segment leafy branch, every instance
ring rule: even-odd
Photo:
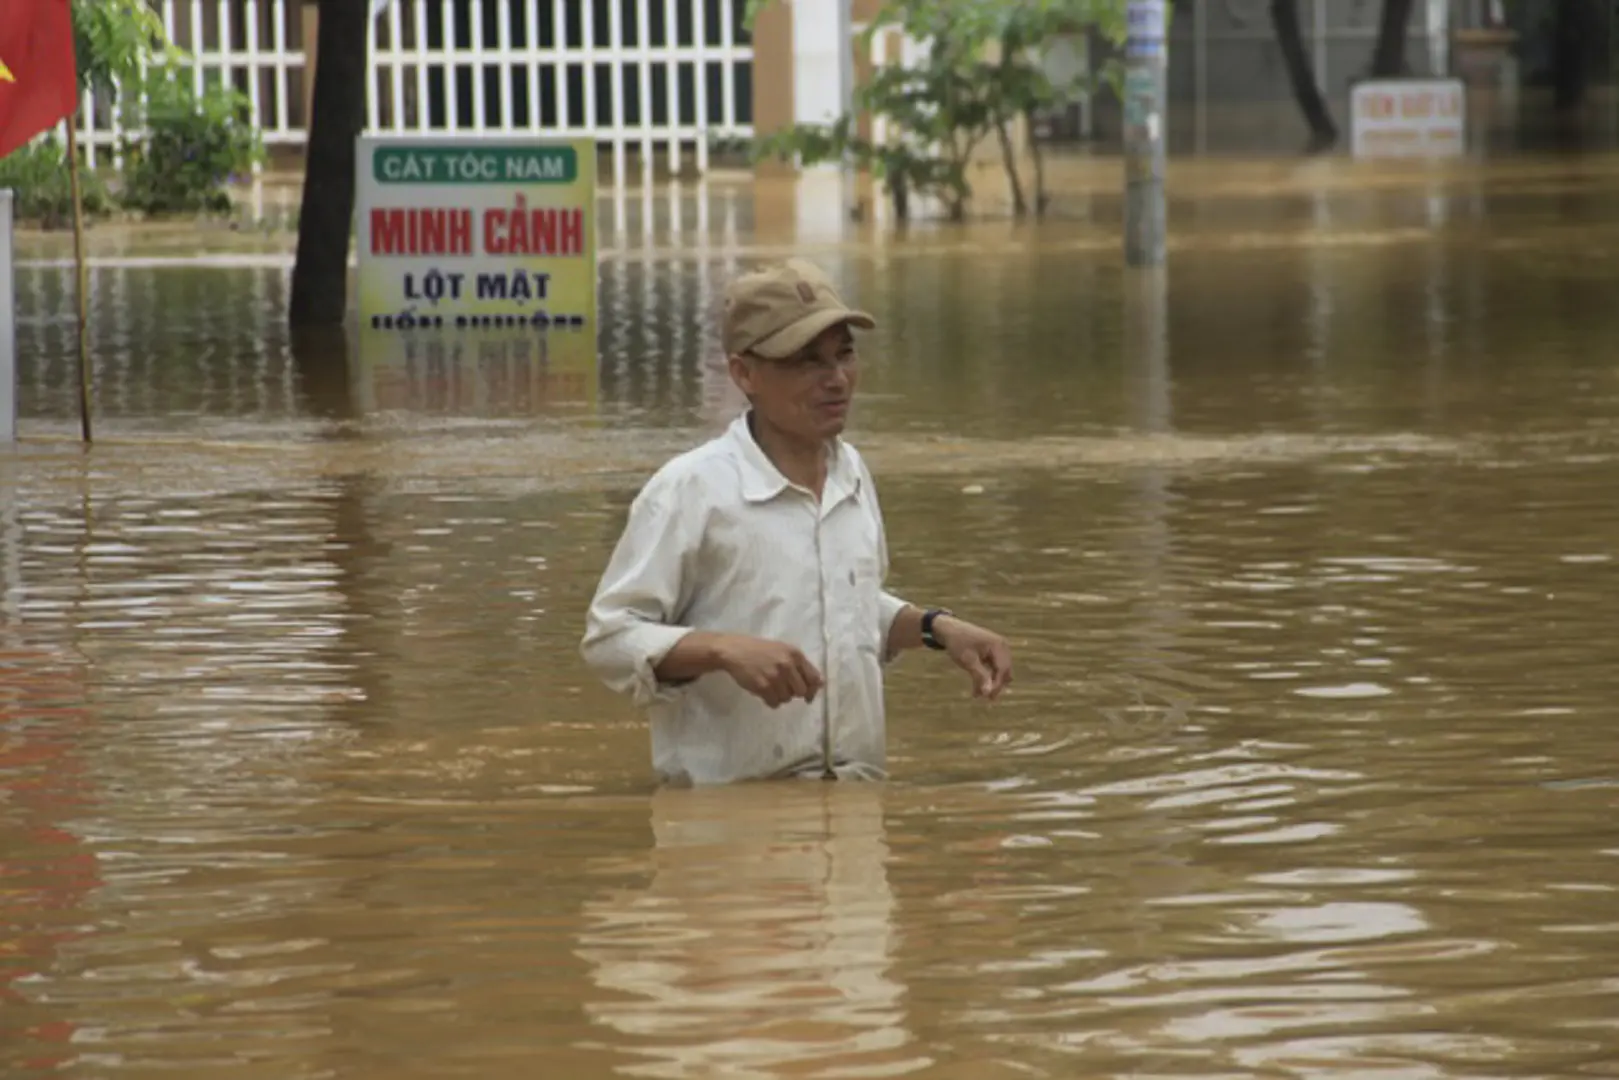
[[[855,91],[852,112],[829,124],[793,126],[759,140],[755,158],[795,159],[804,164],[843,160],[868,171],[883,185],[901,221],[907,218],[913,193],[938,198],[953,221],[962,219],[971,196],[968,168],[976,148],[992,134],[997,138],[1012,197],[1015,216],[1030,212],[1012,134],[1019,121],[1031,126],[1039,111],[1064,104],[1122,77],[1117,61],[1065,85],[1055,85],[1040,62],[1045,48],[1059,37],[1097,31],[1106,41],[1121,42],[1125,34],[1125,0],[888,0],[856,40],[868,56],[878,34],[892,29],[923,45],[923,61],[913,66],[882,62]],[[1043,213],[1047,203],[1039,144],[1031,144],[1034,174],[1034,212]],[[883,119],[889,136],[879,145],[860,134],[859,116]],[[746,17],[749,28],[767,4],[784,0],[749,0]]]

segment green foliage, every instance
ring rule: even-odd
[[[0,189],[12,189],[15,193],[14,214],[18,219],[39,221],[44,228],[51,229],[71,226],[73,208],[70,180],[65,147],[52,137],[37,141],[16,151],[0,160]],[[82,203],[86,214],[105,213],[111,202],[105,184],[96,173],[81,170]]]
[[[116,92],[119,86],[135,86],[150,73],[175,66],[183,55],[167,42],[161,18],[156,9],[146,0],[72,0],[72,18],[80,84],[102,93]]]
[[[167,41],[159,14],[149,0],[71,0],[79,83],[113,102],[124,128],[145,133],[121,146],[125,161],[115,201],[104,178],[80,168],[85,214],[105,214],[117,205],[151,214],[229,210],[227,183],[264,157],[259,132],[245,120],[249,103],[241,93],[215,86],[195,94],[186,62],[190,58]],[[0,184],[17,192],[16,216],[53,229],[71,221],[72,202],[65,148],[46,137],[0,160]]]
[[[125,143],[126,162],[121,200],[125,206],[151,214],[229,211],[230,201],[226,188],[231,179],[263,160],[264,152],[258,129],[243,119],[250,105],[246,97],[237,91],[216,85],[207,86],[201,96],[195,93],[190,79],[152,79],[147,86],[143,137]]]
[[[971,192],[967,167],[977,146],[992,133],[999,140],[1017,215],[1028,211],[1010,133],[1017,121],[1122,77],[1117,62],[1110,63],[1086,85],[1055,86],[1040,65],[1040,49],[1060,35],[1096,31],[1108,41],[1122,42],[1126,29],[1125,0],[888,0],[858,40],[868,54],[875,34],[892,27],[924,45],[924,60],[913,68],[896,63],[880,64],[855,92],[852,112],[827,125],[798,125],[761,139],[755,157],[795,158],[806,164],[843,159],[871,172],[889,193],[901,218],[907,217],[912,192],[941,199],[953,220],[963,217]],[[861,136],[855,118],[863,114],[886,120],[890,135],[880,146]],[[1043,172],[1036,147],[1036,211],[1044,208]],[[749,0],[748,17],[750,23],[771,0]]]

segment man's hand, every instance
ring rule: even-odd
[[[1003,638],[991,631],[951,616],[941,616],[934,622],[934,633],[949,657],[972,677],[974,696],[994,700],[1012,682],[1011,650]]]
[[[796,698],[811,702],[824,685],[823,676],[799,649],[783,642],[737,635],[727,635],[715,644],[720,668],[744,689],[774,708]]]

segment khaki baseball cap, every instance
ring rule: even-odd
[[[727,357],[750,352],[768,359],[784,359],[797,354],[825,330],[842,322],[864,329],[874,329],[877,323],[869,314],[846,307],[828,279],[816,265],[801,259],[789,259],[785,263],[749,272],[733,280],[725,290],[722,338]]]

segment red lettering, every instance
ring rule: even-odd
[[[557,254],[557,211],[553,209],[533,211],[530,232],[530,242],[533,254]]]
[[[446,247],[447,215],[442,211],[419,211],[421,234],[420,246],[418,250],[419,254],[444,254]]]
[[[450,254],[466,255],[472,253],[472,212],[468,208],[450,211],[449,240]]]
[[[520,205],[511,210],[492,208],[483,213],[483,247],[488,254],[517,256],[580,255],[584,252],[584,211],[579,208],[552,208],[528,210]]]
[[[509,219],[510,226],[509,245],[511,253],[527,255],[532,253],[532,248],[529,225],[529,215],[526,211],[526,200],[520,195],[515,198],[514,208]]]
[[[405,244],[406,220],[406,212],[398,209],[372,209],[371,214],[371,254],[400,254]]]
[[[1421,118],[1430,116],[1432,112],[1432,97],[1424,93],[1403,95],[1401,103],[1401,113],[1402,117]]]
[[[576,255],[582,253],[584,248],[583,233],[583,210],[576,208],[563,212],[563,219],[561,233],[562,254]]]
[[[371,253],[386,255],[468,255],[472,253],[472,211],[465,209],[419,208],[397,209],[375,209],[371,211]]]

